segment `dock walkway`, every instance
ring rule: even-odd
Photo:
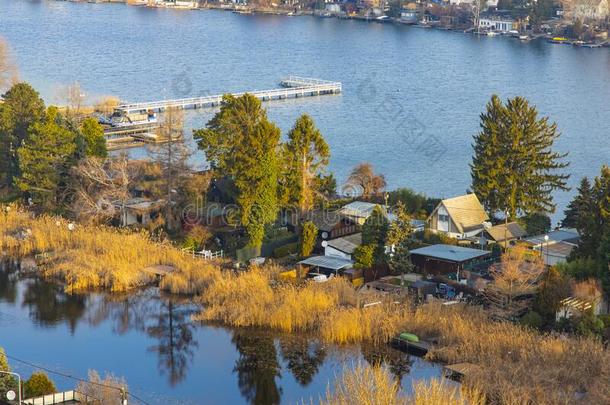
[[[295,76],[288,76],[280,81],[281,88],[268,90],[233,93],[233,96],[238,97],[247,93],[253,95],[262,101],[276,100],[289,98],[310,97],[322,95],[340,94],[342,90],[342,84],[338,82]],[[151,111],[161,112],[168,108],[190,109],[215,107],[220,105],[224,94],[213,95],[189,98],[123,104],[119,105],[116,109],[127,114],[140,113]]]

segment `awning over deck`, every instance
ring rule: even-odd
[[[297,263],[303,265],[328,269],[336,271],[343,269],[350,268],[353,266],[353,261],[346,259],[338,257],[332,256],[312,256]]]

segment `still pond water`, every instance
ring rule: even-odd
[[[353,165],[370,160],[387,178],[390,187],[407,186],[433,196],[446,197],[462,194],[468,187],[472,135],[478,130],[478,116],[493,93],[505,98],[521,94],[531,100],[541,112],[557,122],[563,135],[555,147],[569,155],[572,186],[583,177],[597,175],[602,164],[610,162],[610,50],[576,48],[537,41],[525,44],[511,38],[477,38],[471,35],[394,25],[302,17],[239,15],[228,12],[155,9],[104,4],[77,4],[69,2],[0,0],[0,34],[10,41],[23,78],[40,90],[48,102],[57,102],[58,89],[78,79],[89,96],[113,94],[127,101],[144,101],[237,91],[275,88],[281,76],[293,74],[343,82],[343,95],[267,103],[270,117],[286,132],[301,112],[312,114],[332,148],[331,168],[341,183]],[[212,116],[210,110],[189,114],[188,127],[200,127]],[[555,196],[561,211],[572,193],[562,192]]]
[[[178,298],[163,295],[153,288],[129,295],[90,294],[86,295],[66,295],[60,286],[35,279],[20,279],[16,273],[0,271],[0,344],[11,356],[73,376],[86,376],[89,369],[111,372],[126,379],[131,392],[151,404],[160,405],[185,404],[252,404],[263,405],[300,403],[301,399],[317,399],[325,393],[328,384],[341,373],[344,365],[351,366],[359,362],[384,362],[406,390],[410,390],[414,381],[440,375],[440,367],[385,346],[376,348],[355,346],[341,347],[323,344],[311,336],[281,335],[250,329],[232,329],[192,322],[189,317],[197,310],[193,305]],[[74,389],[75,382],[62,377],[52,376],[60,390]],[[11,361],[12,368],[26,378],[34,371],[30,367]]]

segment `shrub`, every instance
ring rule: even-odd
[[[355,264],[353,265],[357,269],[365,269],[372,268],[375,263],[375,256],[376,244],[360,245],[354,250],[353,255]]]
[[[304,223],[301,231],[300,240],[300,251],[301,257],[308,257],[312,252],[315,246],[318,230],[314,223],[310,221]]]
[[[296,243],[290,243],[279,247],[273,250],[273,257],[276,258],[280,258],[293,254],[297,253],[299,249],[299,245],[298,242],[294,242]]]
[[[39,397],[40,396],[51,394],[56,392],[56,388],[54,384],[44,372],[37,371],[33,373],[27,381],[23,384],[25,398]]]
[[[533,329],[539,329],[541,328],[543,324],[543,320],[541,316],[541,315],[534,311],[529,311],[528,313],[523,316],[520,320],[520,323],[525,326],[529,327]]]

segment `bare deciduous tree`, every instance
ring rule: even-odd
[[[485,296],[493,314],[498,317],[510,319],[523,313],[530,305],[540,279],[545,270],[544,263],[541,256],[534,254],[525,247],[517,246],[503,254],[501,262],[491,268],[490,273],[494,281],[488,285],[485,291]]]
[[[372,164],[366,162],[357,165],[351,172],[343,189],[346,190],[352,189],[353,190],[358,190],[364,198],[368,198],[372,196],[378,195],[385,189],[386,185],[385,177],[381,174],[375,174]]]
[[[183,128],[184,116],[182,110],[177,108],[169,108],[164,112],[158,132],[158,142],[161,144],[149,147],[149,153],[153,161],[158,164],[161,169],[164,189],[166,194],[165,197],[166,225],[168,229],[173,229],[175,223],[174,218],[175,214],[174,210],[180,197],[177,190],[182,185],[183,181],[190,172],[190,168],[188,162],[191,152],[184,143]]]
[[[77,81],[59,89],[58,99],[59,98],[61,103],[65,103],[65,115],[70,119],[74,119],[78,120],[81,116],[83,111],[83,106],[85,99],[85,95],[80,83]]]
[[[89,370],[88,374],[89,382],[84,381],[79,383],[77,387],[77,391],[100,401],[102,405],[113,405],[123,403],[124,396],[127,392],[127,385],[124,378],[119,378],[107,372],[103,379],[96,370]]]
[[[0,36],[0,91],[1,91],[18,81],[18,70],[16,65],[12,57],[8,43]]]
[[[110,159],[95,158],[91,157],[84,159],[72,169],[73,178],[72,187],[73,198],[72,209],[73,215],[81,221],[98,223],[108,221],[115,217],[117,208],[123,217],[124,213],[124,206],[127,200],[131,198],[130,187],[136,176],[135,169],[129,163],[125,155]]]

